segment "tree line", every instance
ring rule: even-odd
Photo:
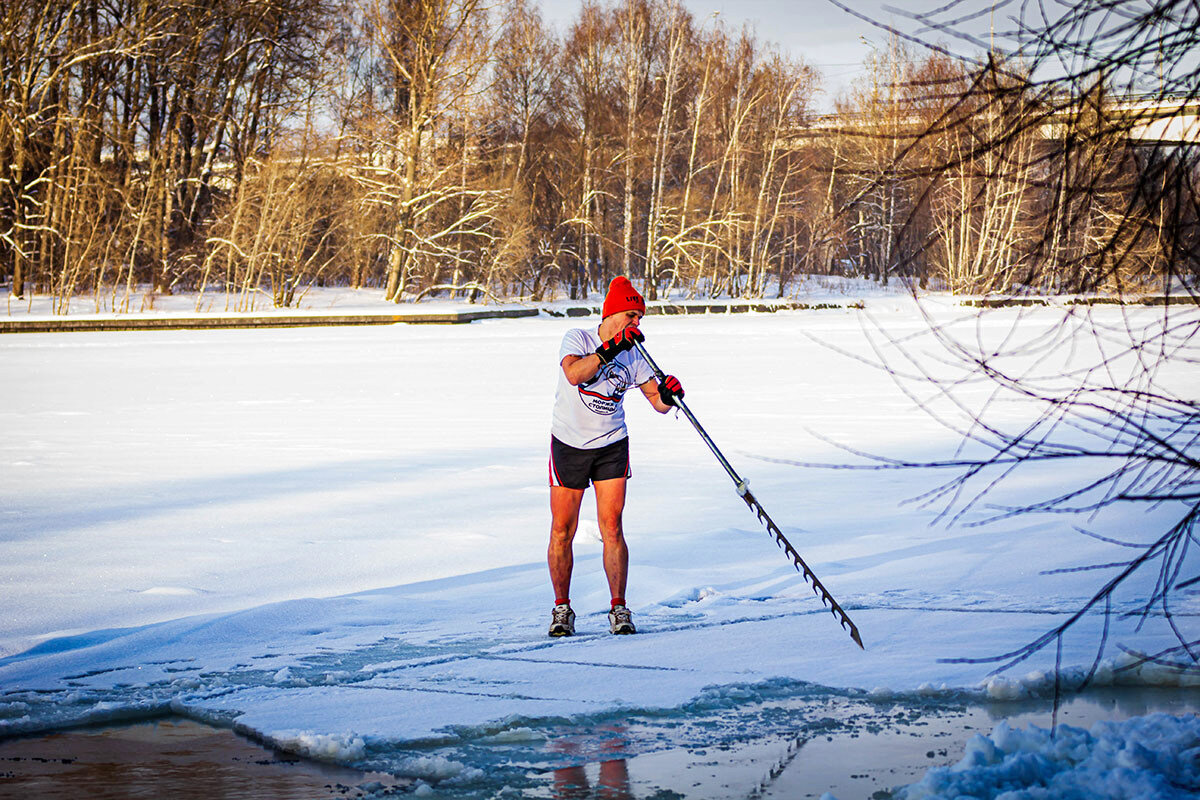
[[[587,1],[564,33],[548,27],[531,0],[276,0],[10,0],[0,14],[0,275],[15,297],[48,292],[64,314],[72,303],[134,311],[142,292],[196,292],[198,307],[293,306],[309,285],[375,287],[389,300],[583,297],[619,273],[632,277],[652,300],[679,289],[690,296],[784,296],[804,274],[855,275],[969,292],[1142,290],[1197,273],[1196,145],[1148,144],[1132,134],[1167,94],[1139,110],[1125,102],[1118,72],[1097,71],[1084,81],[1044,80],[1028,59],[987,50],[968,59],[906,44],[895,35],[869,57],[862,76],[830,114],[815,113],[821,77],[814,67],[716,19],[696,20],[678,0]]]

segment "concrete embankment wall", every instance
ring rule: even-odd
[[[167,315],[150,317],[130,316],[36,319],[32,320],[0,319],[0,333],[21,333],[93,331],[191,330],[406,324],[464,324],[479,320],[533,317],[543,314],[559,317],[599,317],[601,310],[599,304],[562,307],[488,308],[467,311],[435,312],[408,311],[397,313],[323,314],[319,313],[220,315]],[[756,301],[698,301],[681,303],[649,303],[646,313],[669,315],[759,313],[805,310],[862,309],[863,302],[819,303]],[[1149,305],[1200,304],[1200,298],[1184,295],[1150,296],[1124,301],[1116,298],[1094,297],[1064,298],[1029,297],[965,299],[960,302],[964,306],[991,308],[1014,306],[1087,305]]]
[[[0,320],[0,333],[24,333],[90,331],[195,330],[243,328],[264,328],[406,324],[462,324],[485,319],[534,317],[544,313],[552,316],[565,317],[600,316],[600,305],[559,308],[542,307],[488,309],[448,312],[428,312],[408,311],[399,313],[325,314],[167,315],[150,317],[122,316],[78,318],[69,317],[29,320]],[[731,301],[727,302],[665,303],[649,304],[648,314],[690,314],[772,312],[780,310],[798,310],[861,307],[861,304],[851,304]]]

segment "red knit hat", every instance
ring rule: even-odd
[[[611,281],[602,308],[602,319],[615,314],[631,310],[645,312],[645,301],[627,278],[623,276],[618,276]]]

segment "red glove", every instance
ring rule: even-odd
[[[676,405],[675,398],[683,398],[685,394],[680,382],[675,376],[668,375],[660,383],[658,387],[660,398],[665,405]]]
[[[611,363],[619,353],[632,350],[636,343],[644,341],[644,335],[635,327],[621,329],[612,339],[603,343],[595,352],[604,364]]]

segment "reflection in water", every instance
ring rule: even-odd
[[[600,762],[597,782],[593,792],[585,766],[573,766],[555,770],[553,774],[553,797],[557,800],[634,800],[630,788],[627,762],[624,758]]]
[[[920,780],[930,767],[954,765],[962,756],[964,747],[974,734],[989,734],[1001,719],[1016,727],[1052,725],[1052,703],[1048,700],[972,704],[959,697],[897,697],[893,699],[813,693],[708,709],[684,715],[627,715],[619,725],[563,726],[551,730],[540,763],[555,767],[525,796],[563,800],[668,796],[697,800],[814,800],[827,792],[845,800],[890,796],[893,788]],[[1086,729],[1099,720],[1119,720],[1155,712],[1190,714],[1200,709],[1200,691],[1119,688],[1094,690],[1067,698],[1060,709],[1058,723]]]
[[[579,763],[553,770],[552,788],[554,800],[633,800],[626,758],[604,758],[625,751],[627,743],[624,726],[617,725],[604,725],[595,730],[592,735],[583,738],[576,736],[567,736],[552,740],[547,749],[567,756],[572,760],[592,761],[599,760],[598,776],[594,788],[590,783],[587,768]]]

